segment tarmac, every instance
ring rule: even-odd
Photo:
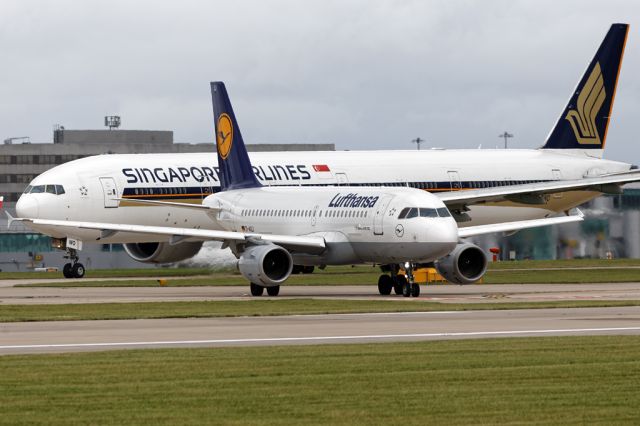
[[[534,336],[598,335],[640,335],[640,307],[501,310],[485,310],[430,312],[310,315],[267,317],[86,321],[59,321],[0,323],[0,355],[150,348],[252,346],[307,344],[384,342]],[[295,298],[384,300],[417,303],[428,300],[449,303],[468,303],[579,300],[640,300],[640,283],[612,283],[608,284],[565,284],[471,285],[467,286],[441,285],[423,286],[420,298],[404,298],[400,296],[379,296],[376,286],[282,286],[280,299]],[[11,283],[6,280],[0,287],[0,305],[21,304],[121,303],[208,300],[254,300],[246,287],[116,287],[92,288],[87,287],[55,288],[14,287],[15,284],[35,283],[33,280],[21,280]]]

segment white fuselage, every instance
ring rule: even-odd
[[[326,243],[327,250],[317,255],[302,249],[292,252],[297,263],[312,264],[396,263],[408,260],[430,262],[448,254],[458,243],[457,225],[442,202],[431,194],[409,188],[312,187],[301,193],[299,188],[283,187],[264,187],[224,192],[206,197],[204,204],[221,209],[213,215],[219,227],[227,231],[267,234],[282,234],[315,237],[322,237]],[[423,214],[400,218],[402,211],[411,208],[418,209]]]
[[[567,153],[566,150],[424,150],[420,151],[369,151],[283,152],[253,153],[249,156],[259,179],[265,186],[299,186],[313,188],[332,187],[330,191],[339,192],[342,185],[365,187],[413,187],[433,193],[565,179],[576,179],[626,171],[632,168],[629,164]],[[117,154],[88,157],[55,167],[35,178],[30,184],[43,192],[24,194],[17,203],[19,217],[213,229],[231,226],[226,222],[220,222],[203,212],[177,208],[136,204],[116,199],[146,199],[195,203],[200,204],[208,195],[220,191],[215,153],[195,154]],[[504,202],[471,207],[471,221],[459,224],[464,226],[541,218],[576,206],[600,195],[592,191],[575,191],[551,196],[544,204],[533,205],[513,202]],[[100,242],[119,243],[154,241],[154,236],[117,234]],[[65,237],[67,233],[54,227],[37,227],[38,231],[56,237]],[[286,225],[294,227],[302,218],[286,218]],[[64,190],[51,191],[49,185],[57,185]]]

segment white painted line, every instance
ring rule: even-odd
[[[227,344],[250,343],[271,343],[304,342],[343,340],[380,340],[400,338],[425,338],[450,337],[497,336],[504,336],[520,334],[533,334],[601,332],[640,331],[640,327],[610,327],[607,328],[548,329],[536,330],[481,331],[477,332],[454,332],[432,333],[402,334],[335,336],[296,337],[266,338],[226,339],[167,341],[114,342],[94,343],[43,344],[31,345],[6,345],[0,346],[0,350],[25,349],[83,348],[100,347],[160,346],[175,346],[201,344]]]

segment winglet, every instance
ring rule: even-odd
[[[262,186],[255,175],[228,95],[223,82],[211,82],[211,89],[215,128],[216,141],[221,188],[223,191],[227,190],[258,187]]]
[[[565,149],[588,150],[590,155],[601,157],[604,148],[613,105],[629,27],[628,24],[617,23],[612,25],[572,94],[569,101],[547,139],[543,149]]]
[[[5,211],[5,213],[8,219],[7,225],[7,229],[10,229],[14,221],[20,221],[20,220],[13,217],[9,212],[10,211]]]

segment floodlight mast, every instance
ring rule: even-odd
[[[425,142],[425,140],[420,138],[421,137],[417,137],[417,138],[412,140],[412,143],[416,143],[417,147],[417,150],[420,150],[420,144],[423,142]]]
[[[108,130],[111,130],[119,128],[121,124],[121,117],[119,116],[105,116],[105,123],[104,125],[110,129]]]
[[[511,138],[515,135],[508,133],[506,130],[504,133],[499,135],[498,137],[503,138],[504,138],[504,149],[507,149],[507,142],[508,138]]]

